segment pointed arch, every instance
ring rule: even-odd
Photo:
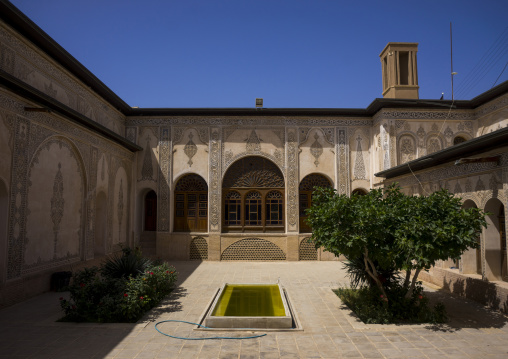
[[[35,151],[30,161],[28,175],[26,233],[26,240],[23,252],[23,271],[28,272],[34,271],[41,267],[48,268],[55,267],[64,262],[80,261],[85,256],[85,231],[87,216],[86,205],[88,189],[86,167],[81,153],[73,141],[63,136],[58,135],[50,137],[43,141]]]
[[[306,222],[307,217],[306,210],[312,206],[312,195],[315,188],[318,187],[333,188],[333,184],[324,174],[316,173],[311,173],[303,178],[299,186],[299,217],[300,233],[306,233],[311,232],[311,228]]]
[[[417,155],[417,142],[416,138],[413,134],[407,133],[403,133],[405,134],[400,135],[397,142],[397,146],[398,164],[406,163],[416,159]]]
[[[240,159],[235,162],[226,170],[223,181],[223,231],[228,232],[277,232],[284,231],[284,178],[282,172],[276,164],[266,158],[259,156],[249,156]]]
[[[505,210],[503,203],[498,198],[490,198],[485,205],[485,212],[490,213],[486,216],[487,224],[487,228],[483,230],[485,261],[485,266],[484,275],[489,280],[500,280],[507,279],[506,246],[506,233]]]
[[[176,182],[175,189],[174,229],[175,232],[207,232],[208,202],[208,186],[205,180],[197,174],[191,173],[183,176]]]

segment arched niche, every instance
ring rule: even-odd
[[[144,199],[144,204],[143,209],[144,213],[143,218],[143,230],[148,232],[152,232],[157,230],[157,194],[152,189],[145,194]]]
[[[200,176],[196,174],[187,174],[179,179],[175,185],[174,218],[174,232],[207,232],[208,204],[208,187],[206,181]]]
[[[81,259],[84,235],[85,219],[86,174],[81,155],[72,142],[67,138],[55,136],[41,144],[32,158],[29,168],[28,176],[26,234],[26,241],[23,260],[24,270],[33,271],[40,267],[46,268]]]
[[[464,252],[461,258],[461,267],[462,273],[467,274],[477,274],[482,275],[481,256],[481,247],[480,245],[477,249],[471,248]],[[478,208],[476,204],[472,199],[468,199],[463,202],[462,209]],[[480,234],[478,237],[479,244],[481,240]]]
[[[352,195],[367,195],[368,193],[369,192],[365,189],[361,188],[356,188],[352,191]]]
[[[306,222],[307,217],[306,210],[312,206],[312,195],[316,187],[333,188],[332,182],[325,176],[321,174],[317,173],[313,173],[304,177],[300,183],[299,188],[299,224],[301,233],[306,233],[311,232],[311,228]]]
[[[398,149],[397,154],[398,152],[398,164],[406,163],[416,159],[417,153],[417,142],[415,137],[411,134],[404,134],[399,137],[397,143]]]
[[[485,204],[485,212],[491,213],[486,216],[487,226],[483,231],[485,258],[485,277],[489,280],[503,280],[503,275],[506,276],[506,239],[504,211],[504,206],[498,198],[492,198]]]
[[[228,232],[284,232],[284,200],[285,196],[284,185],[284,178],[281,171],[274,163],[267,159],[259,156],[249,156],[238,160],[229,167],[224,176],[222,188],[223,192],[223,231]]]

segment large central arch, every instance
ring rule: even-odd
[[[257,156],[250,156],[241,159],[232,164],[226,172],[223,181],[223,232],[284,232],[284,200],[285,196],[284,187],[284,178],[279,168],[270,160]]]

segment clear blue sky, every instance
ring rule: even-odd
[[[148,107],[254,107],[256,97],[264,97],[264,106],[270,108],[296,107],[365,108],[376,98],[382,96],[380,53],[388,42],[419,42],[418,67],[421,99],[438,99],[443,91],[446,98],[451,98],[449,23],[453,22],[453,47],[456,99],[469,99],[491,88],[508,60],[508,0],[445,0],[363,1],[285,0],[177,0],[86,0],[12,0],[15,5],[126,102],[131,106]],[[474,69],[491,48],[493,56],[484,58],[482,68]],[[497,83],[508,80],[508,67]]]

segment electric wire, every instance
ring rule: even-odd
[[[504,72],[505,70],[508,65],[508,60],[500,74],[497,78],[495,82],[494,83],[491,88],[493,88],[496,84],[499,79]]]
[[[252,339],[260,337],[266,336],[266,333],[258,335],[251,336],[237,337],[219,337],[221,336],[213,337],[180,337],[167,334],[158,329],[157,326],[162,323],[169,322],[177,322],[200,326],[198,327],[203,327],[201,328],[212,329],[197,323],[179,320],[163,320],[165,321],[160,321],[155,324],[155,329],[161,334],[172,338],[184,340],[201,340],[224,339]],[[253,330],[253,328],[233,328],[236,329]]]
[[[504,42],[503,38],[508,34],[508,26],[496,40],[491,46],[484,54],[482,57],[476,64],[468,73],[464,78],[464,82],[460,83],[457,89],[460,93],[467,86],[472,82],[472,77],[481,70],[481,67],[484,66],[484,62],[492,55],[490,55],[498,45],[496,44]]]
[[[456,91],[457,97],[461,97],[464,98],[471,90],[475,88],[478,84],[491,70],[497,64],[508,54],[508,27],[506,27],[497,39],[485,53],[480,60],[463,79],[465,79],[458,86]]]

